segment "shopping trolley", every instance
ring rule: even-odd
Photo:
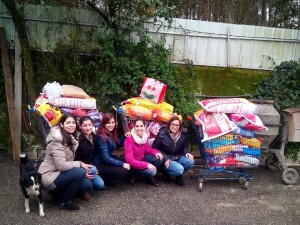
[[[261,153],[259,147],[259,140],[247,138],[239,135],[224,135],[209,141],[202,142],[203,135],[202,127],[196,123],[193,123],[193,127],[196,133],[196,138],[201,157],[204,163],[204,166],[199,168],[196,172],[196,176],[199,182],[199,191],[202,191],[203,187],[203,182],[209,180],[238,180],[243,188],[247,189],[249,185],[249,181],[253,179],[253,169],[257,168],[259,164],[259,158]],[[251,148],[245,148],[246,144],[250,144]],[[254,143],[246,143],[250,141]]]

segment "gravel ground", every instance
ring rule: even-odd
[[[250,183],[248,190],[243,189],[237,181],[204,181],[202,193],[198,191],[198,179],[190,179],[190,174],[185,175],[185,187],[179,187],[173,183],[164,183],[159,174],[157,180],[160,184],[159,189],[141,181],[137,186],[132,186],[124,182],[119,183],[105,191],[96,191],[92,193],[96,201],[89,203],[76,199],[81,208],[79,212],[71,212],[60,210],[52,199],[46,193],[45,198],[45,217],[39,217],[37,200],[33,199],[30,202],[31,210],[30,214],[25,214],[24,202],[18,182],[19,176],[18,167],[14,166],[10,156],[0,151],[0,166],[1,182],[0,195],[1,199],[0,210],[0,224],[26,224],[30,225],[37,224],[56,224],[76,225],[99,224],[132,224],[136,225],[151,224],[203,224],[207,225],[226,224],[261,224],[296,225],[300,224],[300,181],[295,185],[285,185],[281,183],[281,171],[271,171],[261,167],[257,168],[254,172],[254,178]],[[300,175],[300,167],[296,168]]]

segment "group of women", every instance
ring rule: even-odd
[[[90,193],[92,189],[101,190],[105,189],[117,179],[127,179],[130,184],[136,185],[136,180],[143,178],[147,180],[152,186],[159,186],[154,178],[158,170],[162,172],[162,176],[165,181],[170,181],[171,176],[176,176],[176,184],[183,187],[184,183],[182,175],[194,166],[194,159],[188,148],[186,134],[182,130],[182,125],[178,117],[174,117],[163,127],[160,130],[151,146],[150,146],[146,129],[146,122],[142,119],[138,119],[134,121],[134,128],[129,132],[125,133],[124,138],[118,138],[115,117],[110,113],[105,113],[96,134],[93,131],[94,128],[92,119],[87,116],[81,118],[78,125],[75,119],[71,114],[64,114],[61,118],[57,126],[53,127],[46,139],[47,146],[45,158],[38,170],[42,175],[42,182],[49,194],[58,200],[60,209],[71,210],[78,210],[79,206],[74,203],[74,197],[78,197],[90,202],[94,200]],[[114,156],[113,151],[119,146],[124,146],[124,158]]]

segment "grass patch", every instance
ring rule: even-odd
[[[253,94],[257,87],[258,82],[270,75],[270,71],[249,70],[241,69],[227,68],[207,67],[195,66],[192,72],[190,67],[182,66],[180,68],[183,80],[189,78],[193,79],[193,87],[185,87],[188,88],[193,88],[197,93],[202,95],[223,96],[245,95],[249,95]]]

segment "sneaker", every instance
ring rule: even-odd
[[[176,176],[176,184],[179,186],[184,186],[185,185],[183,179],[182,175],[178,175],[180,176]]]
[[[69,203],[61,203],[59,207],[60,209],[73,211],[78,210],[81,208],[75,204],[71,202],[67,202]]]

